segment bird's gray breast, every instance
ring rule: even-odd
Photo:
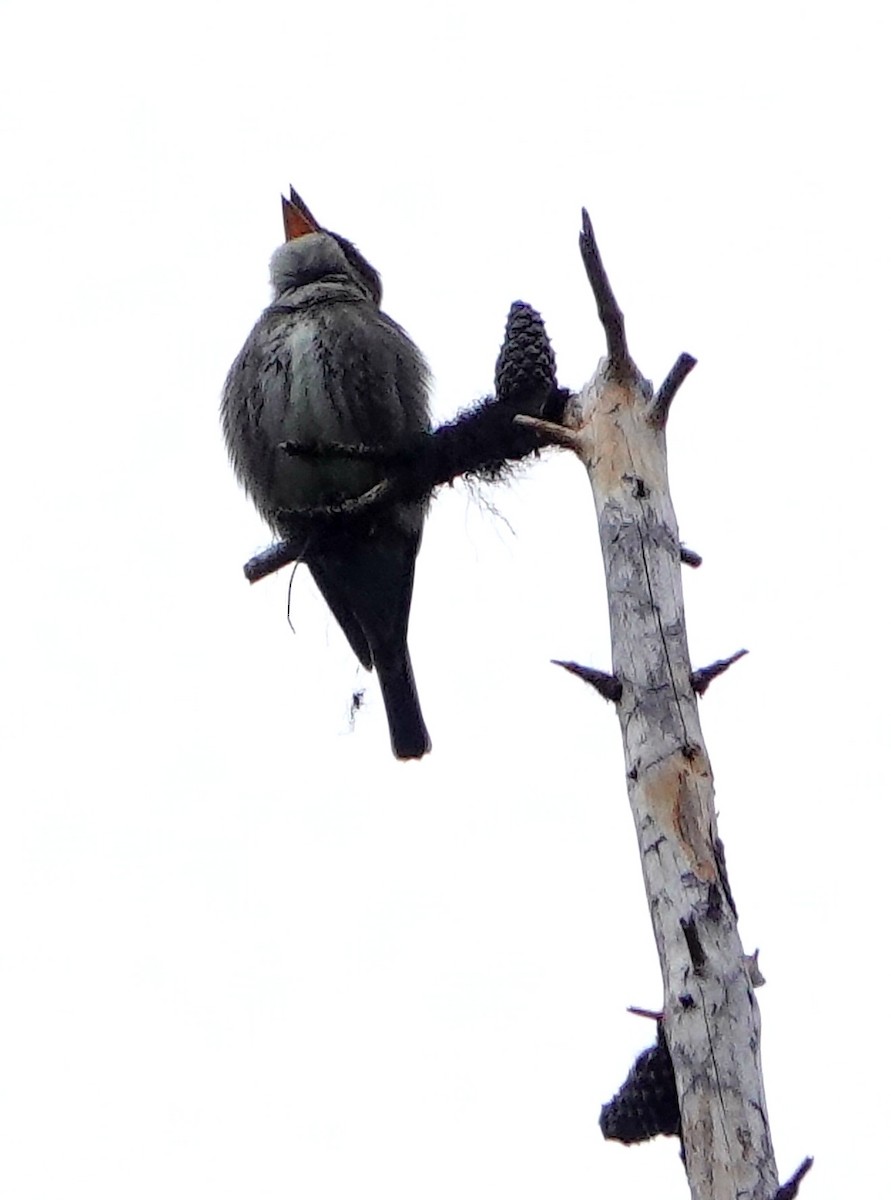
[[[359,495],[378,482],[384,473],[381,465],[345,460],[287,456],[279,447],[285,440],[321,445],[339,444],[396,447],[409,434],[429,428],[426,364],[407,334],[369,302],[331,302],[321,299],[291,308],[274,307],[264,314],[232,370],[224,395],[224,427],[236,470],[264,516],[275,526],[275,512],[291,509],[310,509],[346,497]]]

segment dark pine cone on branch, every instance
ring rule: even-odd
[[[605,1138],[629,1144],[641,1142],[660,1135],[679,1136],[681,1129],[680,1113],[674,1071],[660,1020],[656,1044],[639,1055],[619,1091],[601,1110],[600,1126]]]
[[[542,411],[541,400],[548,397],[555,387],[556,375],[555,357],[541,317],[537,311],[524,302],[516,301],[512,304],[508,317],[504,340],[495,366],[495,391],[499,401],[508,403],[519,412],[529,411],[529,415],[541,415],[548,419],[551,415]],[[533,401],[530,412],[529,399]]]

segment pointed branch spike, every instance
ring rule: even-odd
[[[626,1011],[633,1015],[657,1021],[664,1020],[664,1012],[645,1009],[634,1006],[629,1006]]]
[[[676,361],[650,405],[647,418],[651,425],[657,428],[664,428],[667,423],[671,403],[687,376],[697,364],[697,360],[687,353],[682,353]]]
[[[680,549],[680,558],[683,563],[693,568],[697,568],[702,565],[703,558],[696,552],[687,547],[682,545]]]
[[[759,962],[759,949],[756,948],[752,955],[744,955],[743,963],[753,988],[757,988],[766,985],[766,980],[760,969]]]
[[[806,1157],[786,1184],[785,1184],[776,1192],[774,1200],[795,1200],[801,1181],[811,1168],[813,1164],[813,1157]]]
[[[541,434],[543,438],[547,439],[547,444],[559,445],[580,454],[583,452],[584,441],[576,431],[556,423],[522,414],[518,414],[513,419],[515,424],[523,426]]]
[[[622,692],[622,683],[615,675],[569,661],[557,660],[551,660],[554,665],[558,665],[587,682],[597,690],[606,700],[617,703],[621,700]]]
[[[588,212],[582,208],[582,229],[579,239],[580,251],[590,285],[597,304],[599,318],[606,336],[608,357],[614,368],[621,369],[631,363],[627,343],[623,316],[603,265]]]
[[[728,658],[718,660],[707,666],[693,671],[691,677],[691,684],[695,693],[699,696],[703,695],[711,682],[717,677],[722,674],[732,665],[748,653],[747,649],[742,649]]]

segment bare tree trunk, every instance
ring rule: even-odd
[[[616,704],[624,745],[628,793],[636,827],[647,894],[664,982],[664,1027],[673,1064],[680,1104],[685,1162],[693,1200],[773,1200],[779,1190],[760,1065],[760,1022],[750,962],[743,952],[716,827],[713,778],[699,722],[697,697],[713,675],[692,672],[688,652],[681,582],[682,552],[668,484],[665,426],[672,397],[695,361],[683,355],[656,397],[628,354],[623,320],[603,268],[586,213],[581,248],[607,338],[608,352],[568,415],[562,440],[573,447],[587,467],[597,511],[606,576],[612,640],[612,675],[600,671],[591,682]]]

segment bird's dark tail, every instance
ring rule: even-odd
[[[323,595],[362,665],[378,673],[389,725],[393,752],[398,759],[420,758],[431,749],[430,739],[422,716],[407,645],[408,624],[419,535],[404,530],[397,522],[379,520],[372,531],[349,529],[327,532],[322,548],[306,560]]]
[[[393,663],[375,663],[377,670],[389,726],[393,753],[400,760],[420,758],[431,750],[431,741],[422,716],[408,649],[404,646],[404,654]]]

